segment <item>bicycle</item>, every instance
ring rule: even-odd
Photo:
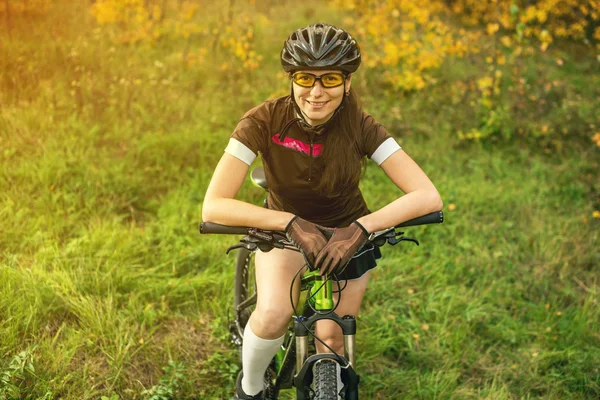
[[[356,318],[351,315],[339,316],[335,313],[336,305],[333,300],[333,280],[328,276],[320,276],[318,269],[301,274],[301,293],[298,304],[294,304],[291,287],[290,299],[296,312],[293,317],[281,348],[277,352],[267,372],[267,387],[266,394],[268,399],[277,399],[281,390],[295,388],[297,400],[336,400],[340,398],[351,400],[358,400],[358,386],[361,378],[354,369],[356,359],[355,352]],[[258,249],[264,252],[277,248],[299,251],[287,238],[284,232],[270,231],[249,227],[235,227],[209,223],[200,223],[201,234],[225,234],[244,235],[238,244],[231,246],[227,249],[227,255],[231,250],[240,249],[236,262],[234,296],[234,320],[230,327],[231,341],[241,347],[244,329],[249,319],[256,301],[256,288],[252,280],[254,275],[253,254]],[[311,329],[316,322],[323,319],[333,320],[341,327],[344,337],[344,356],[334,353],[309,354],[314,352],[314,343],[309,343],[309,334],[319,341]],[[395,245],[403,241],[409,241],[419,245],[419,241],[404,236],[398,229],[410,226],[443,223],[443,213],[439,211],[403,223],[385,230],[372,233],[369,237],[368,246]],[[262,168],[252,170],[251,179],[254,184],[268,191]],[[342,390],[338,393],[338,368],[337,363],[341,368]],[[344,288],[336,280],[340,297]],[[302,270],[304,267],[298,271],[291,286]]]

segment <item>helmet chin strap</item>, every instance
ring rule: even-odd
[[[307,116],[298,105],[295,100],[293,89],[293,84],[292,82],[291,91],[291,99],[296,112],[297,117],[288,122],[284,127],[280,129],[279,139],[283,141],[286,136],[288,131],[294,123],[299,123],[305,126],[319,134],[323,132],[336,117],[343,108],[345,104],[348,100],[349,92],[344,92],[344,97],[342,101],[338,107],[333,112],[330,118],[323,124],[318,125],[314,126],[310,124],[306,121]]]
[[[331,116],[325,123],[314,126],[307,122],[308,117],[296,102],[293,89],[293,82],[291,85],[291,95],[292,101],[296,110],[296,114],[300,116],[301,118],[300,122],[309,128],[318,132],[322,132],[335,118],[339,112],[344,108],[344,104],[347,100],[348,94],[349,92],[344,91],[344,97],[342,101],[338,107],[331,113]]]

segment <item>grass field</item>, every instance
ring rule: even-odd
[[[289,84],[279,71],[278,51],[285,34],[316,19],[312,13],[285,17],[286,8],[272,7],[269,22],[256,29],[256,47],[264,56],[263,67],[246,77],[232,77],[207,63],[196,68],[183,66],[177,56],[190,43],[186,40],[161,41],[153,45],[114,45],[95,24],[86,4],[56,6],[46,18],[16,19],[0,29],[0,399],[224,399],[233,393],[238,353],[229,345],[227,327],[231,312],[234,256],[223,254],[236,238],[200,237],[197,231],[204,191],[238,118],[250,107],[271,96],[285,94]],[[550,152],[521,137],[499,143],[459,141],[455,126],[472,115],[468,103],[449,100],[450,90],[442,84],[422,92],[399,94],[357,82],[366,108],[394,132],[404,149],[424,168],[443,196],[446,220],[443,225],[406,229],[407,234],[420,240],[421,246],[404,245],[384,249],[384,259],[373,275],[359,319],[357,369],[361,375],[362,399],[591,399],[600,397],[599,221],[592,213],[600,207],[598,178],[600,147],[567,137]],[[564,69],[541,57],[549,75],[560,74],[569,95],[592,109],[575,116],[579,128],[596,122],[592,105],[598,104],[598,64],[564,49]],[[368,167],[360,187],[373,210],[401,195],[374,164]],[[246,182],[238,197],[259,204],[265,194]],[[444,70],[442,82],[449,82],[469,69],[457,61]],[[377,77],[364,70],[356,79],[373,82]],[[331,12],[331,21],[340,22],[344,16]]]

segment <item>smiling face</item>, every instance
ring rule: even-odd
[[[305,88],[293,82],[293,87],[294,99],[302,112],[306,120],[309,124],[314,126],[322,124],[328,121],[341,103],[344,97],[344,92],[350,91],[351,78],[350,74],[345,80],[345,84],[331,88],[324,88],[319,80],[316,80],[312,88]],[[300,72],[305,72],[320,76],[327,73],[342,72],[338,70],[301,70]]]

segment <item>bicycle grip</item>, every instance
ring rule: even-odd
[[[248,234],[250,228],[246,227],[239,227],[227,226],[214,223],[207,222],[203,222],[199,224],[199,230],[201,234],[232,234],[236,235],[239,234],[244,235]]]
[[[420,225],[433,224],[442,223],[444,220],[444,216],[442,211],[438,211],[419,217],[415,218],[400,224],[396,226],[397,228],[404,227]]]

